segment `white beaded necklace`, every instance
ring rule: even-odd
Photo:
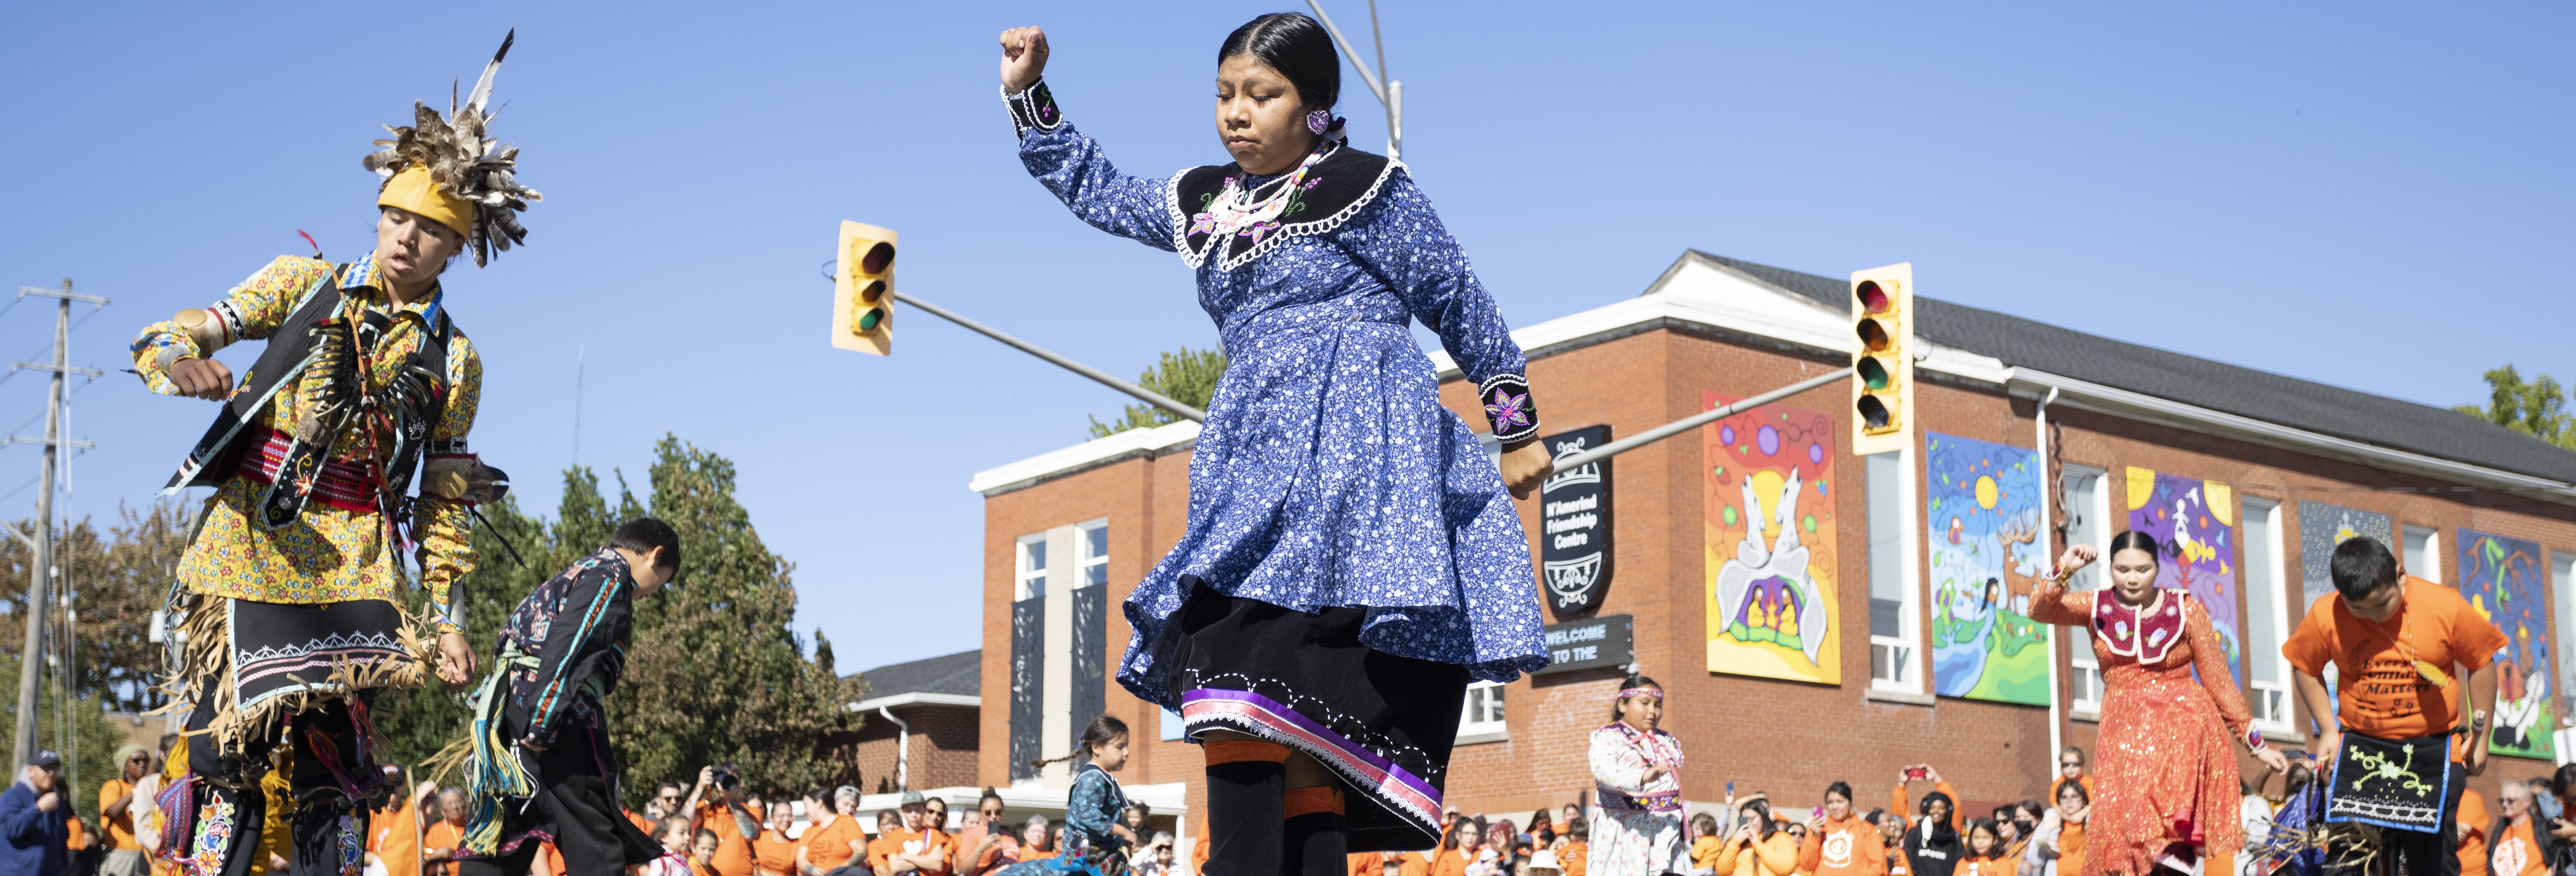
[[[1258,245],[1260,235],[1276,228],[1276,220],[1293,199],[1310,170],[1325,156],[1328,150],[1320,145],[1318,149],[1311,153],[1288,176],[1246,191],[1240,184],[1240,176],[1228,176],[1207,210],[1193,217],[1194,231],[1210,230],[1217,239],[1252,229],[1253,243]],[[1260,194],[1264,189],[1271,190],[1269,195]]]

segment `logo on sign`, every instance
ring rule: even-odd
[[[1551,474],[1541,485],[1541,566],[1549,594],[1549,605],[1558,617],[1581,615],[1600,607],[1611,575],[1610,551],[1611,515],[1608,459]],[[1541,438],[1553,457],[1560,459],[1610,442],[1610,427],[1601,424]]]

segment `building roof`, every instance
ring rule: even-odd
[[[868,697],[873,700],[909,693],[917,693],[968,696],[980,696],[981,649],[868,669],[859,674],[869,683]]]
[[[1999,359],[2006,366],[2028,368],[2289,427],[2562,482],[2576,482],[2576,453],[2493,423],[2446,409],[2291,377],[2084,333],[1988,310],[1918,296],[1916,332],[1932,342]],[[1760,283],[1810,299],[1836,311],[1848,311],[1848,281],[1694,251],[1690,253]]]

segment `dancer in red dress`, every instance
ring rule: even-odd
[[[2032,601],[2031,618],[2047,624],[2088,626],[2105,687],[2097,757],[2100,793],[2087,826],[2084,876],[2123,874],[2142,876],[2162,867],[2213,874],[2231,873],[2246,836],[2237,816],[2241,801],[2234,745],[2242,744],[2274,771],[2286,771],[2286,763],[2257,733],[2206,610],[2183,591],[2155,588],[2161,546],[2151,534],[2123,531],[2111,544],[2111,588],[2075,593],[2064,589],[2065,576],[2098,557],[2090,544],[2070,547]]]

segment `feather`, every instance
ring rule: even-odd
[[[515,28],[511,28],[505,35],[505,39],[481,75],[476,86],[467,98],[466,107],[479,115],[487,104],[496,73],[515,39]]]

